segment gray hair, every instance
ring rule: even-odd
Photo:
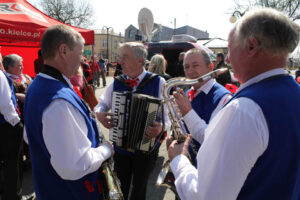
[[[166,73],[165,74],[166,66],[166,61],[163,55],[157,54],[155,55],[151,58],[150,64],[149,71],[160,75],[165,75]]]
[[[23,60],[24,59],[20,56],[16,54],[12,54],[5,56],[3,59],[3,65],[5,70],[8,70],[8,67],[11,66],[11,67],[15,65],[16,65],[17,62],[22,62]]]
[[[143,43],[139,42],[129,42],[121,44],[120,45],[119,49],[121,49],[125,47],[129,47],[129,48],[133,49],[134,55],[136,59],[143,58],[144,62],[143,65],[145,65],[146,60],[148,53],[147,48]]]
[[[264,9],[259,9],[246,13],[237,24],[233,31],[235,42],[241,47],[245,47],[248,38],[254,37],[258,40],[259,44],[261,50],[268,52],[274,55],[279,54],[287,54],[292,52],[298,44],[299,40],[299,26],[294,22],[282,13],[274,9],[268,8],[262,8]]]
[[[185,53],[184,58],[184,65],[185,63],[185,62],[187,55],[195,53],[199,53],[203,56],[206,66],[209,67],[211,62],[210,58],[208,54],[204,49],[200,48],[195,48],[191,49]]]
[[[59,47],[62,44],[66,44],[72,51],[76,44],[80,43],[84,44],[86,42],[83,38],[80,33],[69,27],[65,25],[54,25],[47,29],[42,38],[41,45],[41,49],[43,58],[46,59],[50,59],[54,58],[57,52]]]

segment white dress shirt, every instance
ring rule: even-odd
[[[62,99],[56,99],[50,103],[50,105],[44,110],[42,118],[43,130],[42,132],[44,141],[47,149],[51,157],[50,162],[55,170],[62,179],[71,180],[77,180],[88,174],[98,170],[102,163],[111,156],[111,151],[109,147],[102,145],[96,148],[91,148],[91,143],[87,136],[88,131],[85,120],[81,113],[70,103]],[[37,75],[46,78],[56,80],[46,74],[40,73]],[[69,79],[64,76],[64,78],[72,89],[72,85],[69,80]]]
[[[206,129],[208,125],[203,119],[201,119],[194,109],[192,109],[183,117],[184,121],[193,137],[195,139],[200,143],[202,143],[204,139],[205,128]],[[216,82],[216,80],[214,79],[210,79],[209,81],[199,88],[197,90],[193,97],[196,97],[200,92],[204,92],[207,95],[210,91]],[[212,113],[209,121],[221,110],[226,103],[227,101],[231,99],[231,94],[225,94],[221,99],[218,104],[217,106]]]
[[[7,79],[3,71],[0,70],[0,95],[1,99],[0,104],[0,112],[4,117],[5,120],[13,126],[14,126],[21,121],[18,114],[11,99],[12,92]]]
[[[175,184],[178,192],[182,200],[231,200],[236,199],[247,177],[257,160],[264,152],[268,146],[269,136],[269,132],[266,120],[260,107],[255,102],[248,98],[242,97],[233,100],[220,111],[209,124],[205,132],[204,142],[199,150],[197,157],[197,169],[190,163],[186,156],[180,154],[174,158],[171,163],[171,167],[176,179]],[[272,76],[285,73],[284,69],[274,69],[261,74],[249,80],[238,89],[237,93],[250,85]]]
[[[111,108],[112,100],[113,84],[112,82],[107,88],[103,96],[102,94],[99,100],[99,103],[94,109],[95,112],[108,112]],[[166,131],[169,127],[170,129],[170,121],[168,117],[168,110],[166,106],[164,106],[164,113],[165,125],[165,129]],[[138,86],[144,78],[146,74],[147,73],[145,69],[143,69],[143,72],[137,77],[139,80],[137,85],[133,87],[133,88],[132,92],[136,91],[136,90]],[[159,89],[158,97],[159,99],[163,99],[162,89],[165,82],[166,81],[162,78],[160,78],[159,86],[160,90]]]

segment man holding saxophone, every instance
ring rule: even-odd
[[[201,133],[194,136],[194,138],[199,142],[194,141],[199,148],[198,144],[203,142],[205,128],[209,122],[213,117],[223,106],[231,97],[230,92],[227,90],[214,79],[209,79],[211,80],[195,83],[189,91],[188,89],[187,96],[182,89],[180,92],[174,92],[173,95],[175,99],[179,109],[184,118],[184,121],[188,128],[190,133]],[[186,78],[191,79],[195,79],[208,73],[213,70],[208,53],[203,49],[195,49],[197,48],[189,50],[184,57],[184,69]],[[199,149],[195,149],[196,151]]]
[[[72,88],[69,77],[75,75],[80,65],[80,61],[83,50],[84,40],[80,34],[71,28],[63,25],[56,25],[47,29],[43,36],[41,43],[42,54],[44,59],[44,64],[42,72],[38,74],[30,86],[27,93],[25,101],[24,110],[25,128],[28,139],[31,156],[35,190],[37,199],[50,200],[84,199],[97,200],[101,199],[103,189],[101,189],[98,178],[99,174],[98,170],[104,161],[110,157],[113,151],[111,145],[107,143],[99,146],[99,136],[95,120],[91,118],[89,110]]]
[[[191,136],[182,144],[177,145],[175,140],[171,145],[168,152],[171,160],[171,167],[176,179],[175,184],[181,199],[203,199],[207,200],[220,199],[224,200],[241,199],[300,199],[300,150],[299,146],[300,140],[300,128],[299,124],[300,112],[300,88],[293,78],[287,75],[284,70],[288,54],[294,50],[299,41],[299,27],[285,15],[273,9],[259,9],[245,14],[232,30],[229,36],[229,50],[227,60],[232,66],[236,76],[243,85],[239,89],[235,95],[213,119],[209,124],[205,131],[204,141],[197,155],[197,169],[191,165],[185,155]]]

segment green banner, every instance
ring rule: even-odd
[[[90,50],[84,50],[84,54],[89,56],[92,55],[92,51]]]

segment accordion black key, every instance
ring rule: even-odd
[[[113,122],[114,128],[110,129],[109,139],[116,144],[116,146],[131,152],[135,152],[137,150],[145,152],[150,152],[154,148],[155,144],[155,138],[149,139],[146,136],[146,128],[152,125],[152,122],[156,120],[157,115],[161,108],[162,103],[160,99],[148,95],[126,92],[122,92],[114,91],[112,95],[112,106]]]

